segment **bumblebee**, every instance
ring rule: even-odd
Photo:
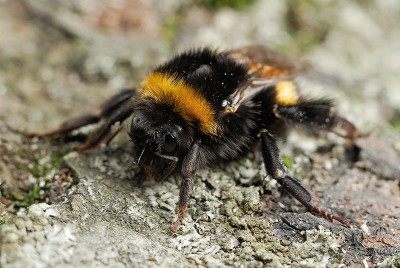
[[[83,115],[68,121],[55,130],[41,133],[25,133],[26,136],[68,136],[74,130],[87,125],[103,121],[102,125],[75,151],[82,152],[95,147],[112,135],[111,128],[114,124],[123,122],[129,118],[128,133],[134,144],[133,153],[136,163],[157,180],[162,180],[175,170],[182,172],[176,221],[172,228],[173,234],[178,231],[187,211],[191,190],[191,185],[197,171],[220,159],[228,160],[239,158],[259,140],[267,174],[275,180],[288,192],[305,206],[310,211],[325,218],[345,223],[340,217],[329,214],[315,204],[313,195],[301,182],[289,176],[281,158],[275,137],[280,129],[285,129],[289,126],[301,125],[312,131],[330,131],[350,140],[356,138],[357,130],[353,124],[336,114],[333,104],[329,99],[311,99],[301,96],[293,80],[304,68],[285,57],[265,47],[255,46],[219,52],[208,48],[195,49],[177,55],[151,72],[141,84],[140,89],[125,89],[105,102],[97,113]]]

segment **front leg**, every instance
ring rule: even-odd
[[[268,175],[277,180],[280,185],[289,193],[305,206],[309,211],[321,216],[331,221],[336,220],[346,225],[344,220],[337,216],[332,215],[326,212],[322,209],[315,205],[313,196],[309,190],[299,181],[287,175],[286,170],[281,159],[278,147],[274,138],[267,130],[264,130],[260,133],[262,145],[262,152],[266,169]]]
[[[183,178],[181,182],[179,195],[178,208],[178,213],[177,218],[174,224],[170,230],[175,234],[179,229],[181,224],[183,224],[184,218],[187,211],[191,192],[191,188],[192,181],[195,175],[196,169],[195,171],[196,162],[198,158],[199,145],[196,141],[191,149],[189,153],[186,157],[183,162],[182,171]]]

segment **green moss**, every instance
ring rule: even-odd
[[[327,7],[322,5],[318,1],[312,0],[301,1],[299,0],[287,0],[288,6],[285,22],[286,26],[286,30],[292,37],[292,41],[287,43],[282,49],[283,52],[290,51],[288,52],[299,51],[296,53],[303,54],[316,46],[324,42],[330,29],[330,25],[321,11],[321,10]]]
[[[29,206],[30,204],[29,205],[28,201],[23,201],[21,202],[16,202],[15,205],[16,208],[21,208],[21,207],[25,208]]]
[[[15,201],[15,205],[17,208],[22,207],[27,207],[40,199],[40,195],[41,187],[37,186],[36,185],[33,189],[28,192],[21,191],[19,190],[15,190],[9,191],[5,190],[3,194],[7,199],[10,199]]]
[[[8,195],[6,191],[5,195],[10,197],[14,200],[20,201],[24,200],[24,198],[23,193],[22,193],[15,191],[11,191],[13,192],[9,192]]]
[[[39,186],[35,186],[29,193],[28,200],[29,203],[33,203],[34,201],[39,199],[40,195],[39,193],[41,189]]]
[[[40,167],[40,166],[35,164],[32,168],[29,169],[29,170],[34,177],[40,177],[42,173]]]
[[[59,169],[60,165],[61,165],[62,157],[61,155],[56,155],[58,156],[54,156],[51,161],[51,164],[52,168],[57,169]]]
[[[5,224],[5,220],[4,219],[0,217],[0,225]]]
[[[243,7],[249,6],[255,3],[258,0],[200,0],[200,3],[205,6],[214,9],[216,9],[224,7],[241,8],[245,8]]]
[[[62,148],[55,151],[40,142],[38,148],[32,152],[22,147],[20,150],[10,153],[11,164],[10,168],[16,179],[12,185],[5,187],[0,185],[0,191],[3,196],[14,204],[15,212],[17,212],[20,207],[27,207],[39,201],[43,201],[46,193],[41,195],[40,193],[43,189],[37,185],[42,181],[47,185],[52,182],[54,176],[61,165],[63,155],[67,149]],[[34,178],[34,182],[26,182],[27,178]]]
[[[164,39],[167,43],[170,49],[174,48],[176,38],[176,34],[177,34],[180,23],[180,17],[178,14],[174,14],[176,15],[171,16],[165,20],[165,21],[162,28],[162,34]]]
[[[285,166],[289,169],[291,169],[293,167],[293,163],[291,159],[286,155],[282,155],[282,159]]]
[[[396,122],[392,122],[392,125],[396,131],[400,132],[400,121],[394,121]]]
[[[61,164],[62,156],[63,154],[59,153],[58,154],[50,155],[48,159],[46,155],[46,157],[41,155],[35,156],[34,162],[32,167],[28,167],[29,170],[32,175],[36,178],[40,177],[44,177],[53,170],[55,169],[59,169],[59,168]]]

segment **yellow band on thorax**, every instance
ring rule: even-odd
[[[179,114],[184,120],[190,124],[196,123],[197,122],[201,131],[206,134],[217,135],[219,129],[215,117],[215,111],[209,102],[203,97],[199,91],[188,85],[183,81],[170,76],[168,74],[156,73],[151,73],[142,83],[142,98],[151,98],[157,103],[170,105],[173,107],[173,111]]]

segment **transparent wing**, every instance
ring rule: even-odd
[[[283,55],[268,48],[263,46],[252,46],[239,49],[225,51],[225,55],[235,60],[235,61],[248,67],[248,79],[240,85],[235,92],[228,97],[226,104],[226,112],[235,112],[242,103],[249,100],[262,91],[283,81],[288,81],[292,80],[301,72],[303,72],[309,68],[304,65],[301,65],[289,59]]]

